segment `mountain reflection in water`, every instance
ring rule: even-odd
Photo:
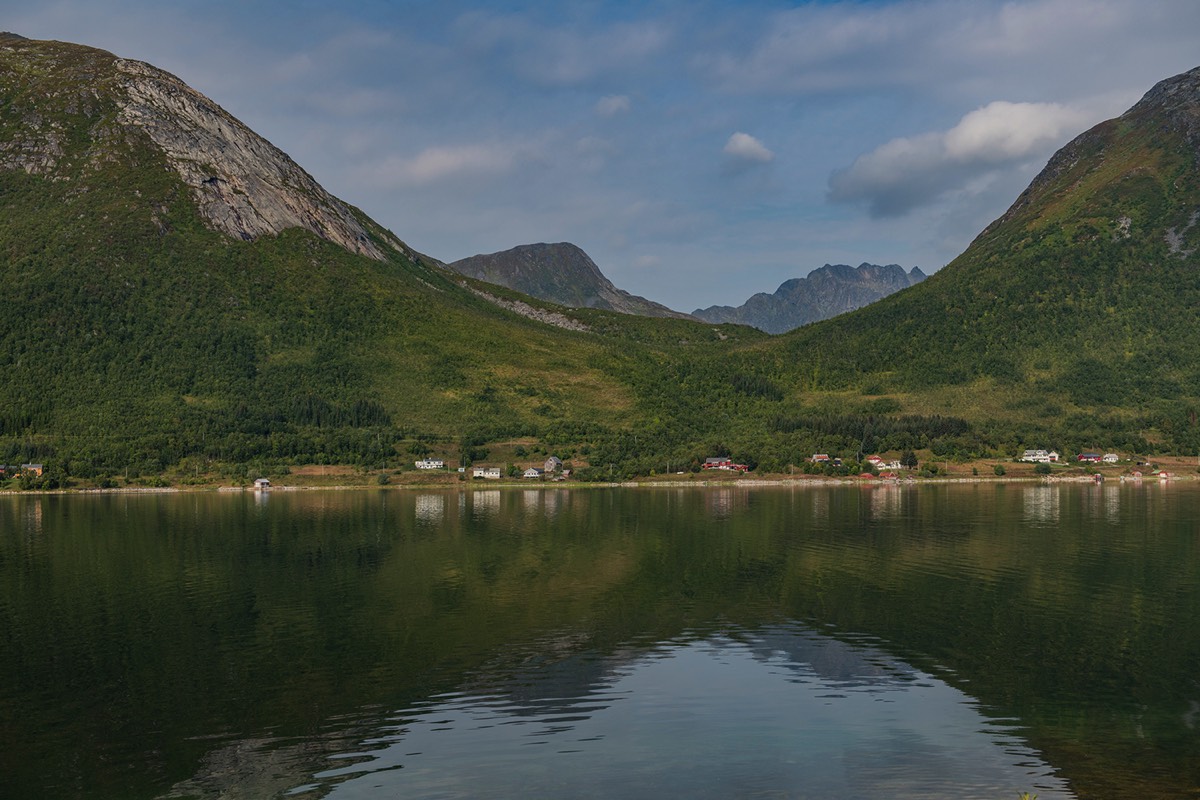
[[[809,486],[803,488],[575,489],[471,483],[458,490],[0,497],[0,797],[93,799],[528,796],[721,796],[1014,798],[1023,790],[1042,796],[1190,798],[1200,783],[1200,537],[1200,488],[1194,483]]]
[[[845,642],[796,623],[622,648],[604,656],[588,650],[582,637],[567,635],[537,641],[473,675],[461,688],[391,712],[358,716],[344,729],[327,732],[323,745],[231,742],[221,757],[210,759],[225,777],[252,775],[259,770],[230,768],[240,752],[279,774],[288,760],[300,782],[285,793],[292,797],[714,797],[756,796],[821,797],[1006,798],[1029,789],[1048,799],[1073,797],[1053,771],[1002,722],[984,717],[970,697],[863,641]],[[168,797],[245,794],[247,787],[222,785],[221,775],[210,774],[179,784]]]

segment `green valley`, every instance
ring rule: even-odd
[[[555,306],[451,272],[322,189],[287,157],[172,76],[93,48],[0,36],[0,463],[44,462],[53,480],[210,472],[238,475],[309,463],[396,467],[428,452],[459,460],[485,460],[499,443],[521,440],[578,461],[582,478],[636,475],[725,453],[769,472],[800,464],[816,450],[845,454],[914,449],[939,458],[1011,455],[1022,446],[1122,448],[1130,452],[1195,453],[1200,447],[1200,336],[1193,321],[1200,296],[1199,70],[1164,83],[1128,114],[1088,132],[1062,150],[1025,194],[958,259],[925,281],[866,308],[774,338],[750,328]]]

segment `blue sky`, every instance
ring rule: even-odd
[[[1157,81],[1200,65],[1200,4],[1192,0],[1054,0],[877,2],[423,2],[164,2],[160,0],[0,0],[0,28],[36,38],[81,42],[161,66],[202,91],[288,153],[336,195],[359,207],[423,252],[447,261],[533,242],[571,241],[586,250],[617,286],[685,311],[713,304],[735,304],[827,263],[896,263],[933,272],[958,255],[985,225],[1004,211],[1055,150],[1085,129],[1128,108]]]

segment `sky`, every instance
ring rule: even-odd
[[[715,304],[733,305],[828,263],[896,263],[931,273],[949,262],[1013,202],[1054,151],[1091,126],[1125,111],[1158,81],[1200,65],[1200,3],[1193,0],[950,0],[778,2],[768,0],[667,2],[539,1],[526,2],[246,0],[0,0],[0,30],[91,45],[165,68],[208,96],[291,156],[328,189],[422,251],[446,262],[529,243],[570,241],[586,251],[616,286],[683,311]]]

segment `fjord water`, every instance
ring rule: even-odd
[[[1200,776],[1200,486],[1106,483],[772,488],[284,492],[280,493],[0,497],[0,798],[627,797],[1015,798],[1022,790],[1047,798],[1196,797]]]

